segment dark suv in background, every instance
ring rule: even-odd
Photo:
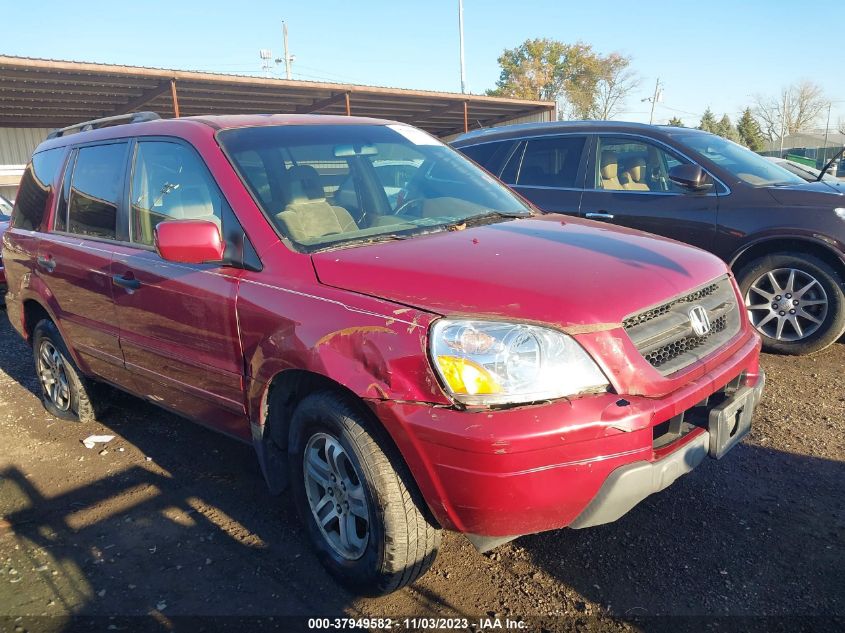
[[[737,144],[708,133],[687,128],[611,122],[560,122],[509,126],[472,132],[459,138],[452,144],[544,211],[568,214],[627,226],[680,240],[713,252],[731,265],[739,282],[752,324],[761,333],[767,350],[800,355],[821,350],[839,338],[845,330],[845,183],[810,183]]]

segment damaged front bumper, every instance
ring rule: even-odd
[[[707,429],[697,433],[692,440],[663,458],[652,462],[637,462],[618,468],[611,473],[591,503],[568,527],[577,529],[595,526],[616,521],[647,497],[668,487],[679,477],[691,471],[702,462],[705,457],[720,458],[744,438],[750,430],[753,413],[762,396],[766,375],[761,371],[753,387],[743,386],[719,405],[709,410]]]
[[[601,394],[546,404],[494,411],[461,411],[416,403],[369,401],[370,405],[392,434],[433,514],[443,527],[464,533],[482,552],[519,536],[570,526],[585,527],[616,520],[647,496],[670,485],[676,478],[694,468],[708,453],[719,458],[747,433],[752,415],[762,393],[764,378],[759,368],[759,338],[750,336],[722,365],[663,398]]]

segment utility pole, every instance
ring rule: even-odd
[[[651,108],[649,124],[653,124],[654,111],[656,102],[660,99],[660,81],[659,76],[656,80],[654,92],[653,96],[642,99],[641,98],[641,102],[650,101],[651,103]]]
[[[464,42],[464,38],[463,34],[464,30],[463,23],[463,0],[458,0],[459,35],[460,51],[460,69],[461,91],[464,95],[467,92],[465,74]]]
[[[827,152],[828,136],[830,125],[830,118],[831,114],[832,102],[830,102],[828,107],[827,124],[826,122],[824,145],[824,151],[822,161],[822,169],[827,161]]]
[[[270,77],[272,68],[272,51],[269,49],[260,49],[259,54],[260,58],[262,61],[262,70],[265,74],[266,77]]]
[[[292,80],[291,71],[291,63],[293,60],[292,56],[289,54],[288,41],[288,32],[287,27],[285,21],[282,22],[283,28],[284,58],[285,67],[286,73],[286,80]]]

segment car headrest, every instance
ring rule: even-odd
[[[325,193],[320,181],[320,177],[316,169],[309,165],[298,165],[290,168],[288,172],[288,177],[290,184],[291,198],[291,202],[298,200],[307,199],[313,200],[318,199],[325,199]]]
[[[646,164],[645,159],[638,157],[631,160],[628,165],[627,172],[630,178],[634,182],[640,182],[645,178]]]
[[[215,216],[214,209],[207,187],[193,186],[182,190],[179,199],[180,206],[174,209],[176,219],[195,219],[214,220]]]
[[[618,169],[618,158],[616,153],[608,150],[604,150],[601,155],[601,177],[604,179],[611,179],[617,177]]]

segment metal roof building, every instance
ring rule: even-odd
[[[346,114],[392,119],[412,124],[440,137],[447,137],[473,129],[515,122],[551,120],[555,114],[555,103],[473,95],[346,84],[317,82],[191,71],[15,57],[0,55],[0,193],[9,196],[11,185],[16,186],[21,166],[51,128],[62,127],[86,120],[144,110],[154,111],[165,117],[217,114],[296,113]]]

